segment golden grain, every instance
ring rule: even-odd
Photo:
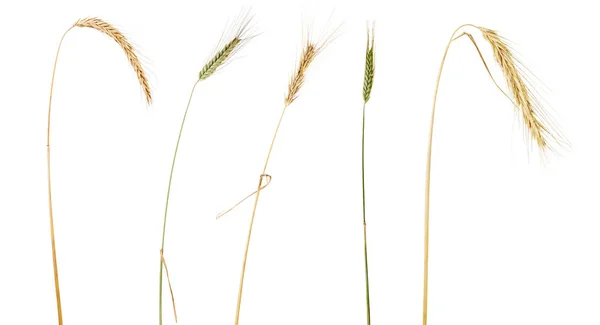
[[[110,24],[98,18],[92,17],[77,20],[73,26],[75,27],[90,28],[95,29],[105,34],[114,40],[122,48],[137,76],[140,85],[145,95],[146,102],[150,105],[152,101],[152,94],[149,82],[145,72],[134,48],[127,39],[120,31]]]
[[[288,90],[287,95],[285,99],[285,105],[288,106],[297,98],[299,91],[304,84],[306,72],[316,56],[318,52],[318,50],[315,44],[310,42],[307,42],[302,52],[298,66],[288,85]]]
[[[552,148],[552,142],[558,138],[558,131],[552,129],[550,125],[545,119],[547,115],[527,83],[526,78],[522,73],[518,63],[509,47],[503,38],[494,31],[483,27],[478,27],[484,38],[491,45],[495,59],[502,70],[516,106],[520,111],[524,123],[531,136],[539,148],[543,151]]]

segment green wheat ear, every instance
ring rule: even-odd
[[[231,55],[236,48],[242,41],[241,39],[236,37],[222,48],[202,69],[199,74],[199,79],[202,80],[206,79],[212,75],[219,67],[223,65]]]
[[[367,30],[367,41],[366,56],[365,71],[363,89],[363,98],[365,103],[369,101],[374,79],[375,68],[374,59],[374,27]]]
[[[214,50],[211,57],[199,72],[199,77],[198,81],[205,80],[224,67],[239,50],[251,39],[255,36],[252,22],[253,17],[248,10],[245,10],[231,23],[229,28],[223,35]]]

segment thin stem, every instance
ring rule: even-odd
[[[452,35],[446,47],[440,66],[438,74],[434,93],[430,125],[430,129],[428,143],[428,149],[426,167],[425,194],[424,226],[424,261],[423,304],[423,317],[422,324],[427,325],[428,307],[428,280],[429,258],[429,232],[430,198],[431,165],[434,124],[436,104],[440,81],[444,65],[450,46],[454,39],[454,35],[462,28],[466,26],[474,26],[469,24],[465,24],[457,28]]]
[[[218,219],[230,212],[249,198],[256,194],[256,189],[255,191],[249,194],[234,205],[230,208],[220,213],[216,216],[216,219]],[[266,178],[266,183],[261,186],[261,190],[262,190],[271,183],[271,176],[269,175],[264,175]]]
[[[480,58],[489,76],[498,90],[514,105],[512,106],[518,107],[518,106],[515,102],[498,83],[492,74],[488,65],[479,47],[471,34],[467,33],[462,33],[467,36],[474,46],[477,51]],[[460,35],[458,38],[463,36],[464,35]]]
[[[288,106],[286,105],[283,110],[279,120],[275,131],[273,137],[268,153],[263,170],[263,174],[267,172],[266,171],[268,164],[276,138],[282,122],[285,113]]]
[[[194,92],[194,91],[200,80],[198,80],[194,85],[190,93],[189,99],[185,110],[180,129],[175,149],[170,173],[166,198],[164,218],[163,225],[162,235],[161,250],[160,267],[159,284],[159,325],[162,325],[162,312],[163,270],[163,257],[162,252],[164,252],[165,235],[166,231],[167,218],[169,201],[173,174],[179,146],[187,115]]]
[[[370,305],[369,282],[368,262],[367,243],[367,232],[366,215],[365,192],[365,113],[366,101],[363,105],[362,132],[362,200],[363,222],[364,253],[365,272],[366,288],[366,297],[367,319],[367,325],[370,325]]]
[[[50,230],[52,251],[53,267],[55,288],[57,308],[58,320],[59,325],[63,325],[62,310],[57,262],[53,214],[52,193],[51,184],[50,141],[51,113],[54,83],[57,64],[62,43],[66,35],[74,27],[70,27],[63,35],[59,43],[55,58],[50,89],[47,124],[47,176],[49,207],[49,212]]]
[[[286,104],[284,107],[273,136],[262,173],[259,180],[258,186],[256,192],[255,200],[251,217],[243,261],[239,287],[236,311],[235,321],[235,325],[239,325],[239,320],[241,305],[243,289],[247,260],[251,237],[255,216],[259,199],[260,193],[263,187],[262,185],[263,179],[266,175],[266,171],[273,147],[280,127],[285,113],[288,106]]]

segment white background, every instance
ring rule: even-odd
[[[430,324],[600,324],[600,290],[598,185],[600,181],[598,76],[600,72],[597,10],[585,1],[554,2],[550,1],[342,1],[166,2],[168,1],[99,1],[4,2],[0,11],[0,227],[0,324],[56,324],[47,205],[45,146],[47,103],[53,60],[60,36],[79,17],[98,16],[122,28],[142,53],[153,84],[155,104],[146,109],[136,78],[120,48],[107,37],[91,29],[75,29],[65,38],[56,76],[52,137],[55,222],[65,324],[157,324],[157,290],[161,225],[168,174],[180,120],[192,86],[227,21],[246,3],[252,6],[261,35],[248,44],[237,60],[197,88],[183,137],[174,178],[165,252],[175,291],[181,324],[233,324],[240,268],[251,207],[250,201],[217,222],[214,215],[255,188],[300,47],[303,16],[322,22],[333,12],[334,21],[344,22],[343,33],[315,62],[299,98],[288,110],[268,170],[274,180],[261,197],[250,251],[240,325],[365,324],[361,211],[360,152],[362,88],[366,19],[376,19],[377,73],[367,114],[366,159],[372,313],[372,324],[420,324],[422,295],[423,199],[427,137],[433,89],[441,55],[453,29],[466,22],[498,30],[514,43],[523,60],[544,84],[538,84],[572,146],[541,165],[535,153],[528,157],[520,122],[510,104],[492,84],[468,39],[453,43],[439,92],[432,179],[430,303]],[[169,295],[165,289],[165,324],[173,324]],[[489,47],[477,36],[491,63]]]

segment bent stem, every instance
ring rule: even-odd
[[[367,319],[367,325],[370,325],[370,305],[369,282],[368,262],[367,243],[367,231],[366,216],[365,193],[365,140],[365,113],[366,101],[363,105],[362,132],[362,200],[363,222],[364,255],[365,272],[366,288],[366,297]]]
[[[242,269],[240,279],[237,303],[235,321],[235,325],[239,325],[239,321],[244,281],[247,259],[254,221],[258,203],[260,194],[262,189],[264,188],[263,183],[263,178],[267,178],[270,182],[270,176],[266,174],[267,167],[276,138],[288,105],[287,103],[284,107],[273,136],[271,144],[267,155],[262,173],[259,180],[257,189],[252,213],[250,222],[244,256],[242,265]]]
[[[502,89],[490,71],[489,67],[472,35],[469,33],[465,32],[455,37],[456,33],[464,27],[469,27],[480,28],[471,24],[465,24],[458,27],[452,35],[446,47],[440,66],[438,74],[434,93],[428,142],[428,147],[426,167],[425,193],[424,232],[424,267],[423,300],[423,325],[427,325],[428,307],[428,280],[429,258],[430,202],[431,167],[434,124],[438,90],[446,58],[450,47],[453,41],[457,40],[464,36],[467,36],[477,51],[487,73],[498,90],[516,107],[518,107],[516,102]]]
[[[163,322],[162,319],[163,277],[163,267],[164,261],[163,256],[165,239],[167,219],[169,202],[171,187],[175,165],[179,146],[187,115],[192,99],[195,89],[200,81],[199,79],[194,85],[191,91],[185,111],[183,117],[179,133],[176,144],[169,179],[165,207],[162,235],[160,263],[159,288],[159,324],[162,325]]]
[[[54,222],[53,217],[52,191],[51,186],[51,171],[50,138],[51,114],[53,91],[56,69],[60,51],[63,41],[69,31],[74,28],[73,26],[66,30],[60,40],[55,58],[50,89],[47,124],[47,181],[48,187],[49,209],[50,228],[53,264],[56,297],[58,320],[59,325],[63,325],[62,314],[62,306],[61,301],[59,281],[57,261],[55,238]]]
[[[67,33],[74,27],[71,27],[65,31],[59,43],[55,58],[50,89],[47,124],[47,178],[49,206],[49,213],[50,229],[52,253],[53,267],[55,290],[57,307],[58,321],[59,325],[63,325],[62,310],[57,262],[54,225],[53,214],[51,178],[50,146],[51,109],[52,105],[53,89],[57,64],[62,43]]]
[[[424,228],[424,250],[423,301],[423,313],[422,324],[427,325],[428,307],[428,280],[429,258],[429,230],[430,208],[430,193],[431,171],[431,162],[433,138],[435,111],[439,86],[446,58],[451,44],[455,39],[455,35],[461,28],[472,25],[465,24],[459,27],[455,30],[447,44],[440,66],[438,74],[434,93],[428,142],[428,147],[426,167],[425,194]]]
[[[53,91],[58,59],[62,44],[67,34],[75,27],[88,28],[94,29],[106,35],[112,39],[122,48],[138,78],[139,83],[143,90],[148,106],[152,101],[151,90],[144,71],[134,48],[123,34],[113,26],[106,22],[98,18],[86,18],[78,20],[69,28],[65,31],[60,40],[57,50],[54,63],[53,68],[48,107],[47,122],[47,177],[50,229],[54,278],[56,297],[58,320],[59,325],[63,324],[61,299],[58,272],[54,225],[51,178],[51,150],[50,145],[51,123],[51,118]]]

